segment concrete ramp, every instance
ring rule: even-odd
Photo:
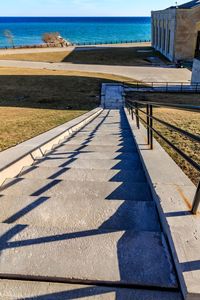
[[[160,225],[158,214],[142,166],[133,137],[123,110],[104,110],[98,117],[55,149],[47,154],[43,159],[36,160],[33,166],[24,168],[18,177],[6,180],[0,191],[1,212],[0,217],[0,277],[9,279],[0,281],[0,294],[3,298],[15,299],[17,294],[19,299],[31,299],[34,294],[34,299],[127,299],[134,300],[181,299],[175,272],[169,249]],[[49,282],[48,289],[43,281]],[[5,283],[6,290],[2,288]]]

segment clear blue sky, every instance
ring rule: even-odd
[[[167,7],[175,4],[175,0],[108,0],[1,0],[0,9],[0,15],[3,16],[149,16],[151,10],[163,9]],[[178,1],[178,4],[181,4],[187,1]]]

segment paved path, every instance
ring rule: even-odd
[[[123,110],[104,110],[97,118],[42,159],[36,161],[32,167],[24,168],[20,176],[14,179],[7,180],[1,190],[0,239],[1,254],[0,259],[0,276],[4,276],[17,279],[33,279],[71,283],[70,285],[56,286],[51,282],[47,288],[45,283],[34,283],[19,281],[10,283],[6,281],[0,286],[0,295],[6,295],[5,286],[10,287],[11,299],[24,290],[23,299],[29,299],[34,296],[39,299],[64,299],[60,296],[68,293],[70,299],[79,299],[99,296],[101,299],[180,300],[177,281],[169,250],[160,226],[158,214],[144,173],[133,137]],[[92,283],[91,287],[73,286],[74,281],[81,284]],[[169,292],[158,292],[155,288],[168,288]],[[95,287],[100,283],[111,287]],[[39,297],[41,293],[45,294],[44,298]],[[121,289],[121,284],[126,289]],[[150,287],[151,291],[145,291]]]
[[[191,81],[191,72],[187,69],[178,69],[166,67],[145,67],[139,66],[141,67],[131,66],[120,66],[98,65],[81,64],[63,63],[56,63],[38,62],[18,61],[0,60],[0,67],[12,67],[27,68],[40,69],[59,70],[74,71],[95,72],[99,73],[112,74],[116,75],[123,76],[139,81],[156,82],[186,82]]]

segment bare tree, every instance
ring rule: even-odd
[[[9,30],[4,30],[3,34],[6,39],[7,39],[8,43],[12,45],[13,49],[14,47],[14,37],[13,33]]]
[[[51,32],[49,33],[44,33],[42,37],[42,39],[45,43],[49,44],[47,43],[57,43],[60,37],[60,34],[57,32]]]

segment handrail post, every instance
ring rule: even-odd
[[[131,107],[131,117],[133,121],[134,118],[133,107]]]
[[[193,214],[197,214],[198,209],[200,202],[200,182],[199,182],[196,193],[194,199],[193,205],[192,208],[192,212]]]
[[[136,120],[136,124],[138,129],[140,129],[139,115],[138,106],[137,102],[136,104],[135,102],[135,108]]]
[[[150,142],[150,126],[149,128],[150,124],[149,111],[149,106],[147,103],[146,107],[147,119],[147,143],[149,146]]]
[[[153,129],[152,131],[153,125],[153,117],[152,119],[153,115],[153,107],[154,106],[150,105],[149,110],[149,114],[150,118],[149,116],[150,120],[149,122],[150,124],[150,132],[149,136],[150,142],[150,148],[152,151],[153,147]]]

